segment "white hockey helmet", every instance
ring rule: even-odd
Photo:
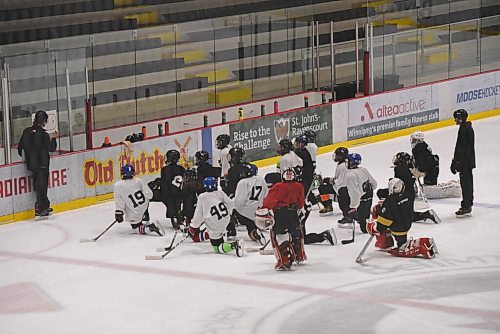
[[[392,194],[399,194],[403,192],[404,192],[405,188],[404,182],[401,179],[397,178],[391,178],[388,183],[388,187],[389,195]]]
[[[421,131],[415,131],[415,132],[411,134],[410,139],[411,143],[419,142],[423,142],[424,140],[424,133]]]

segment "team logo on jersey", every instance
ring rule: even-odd
[[[288,138],[290,127],[290,119],[288,118],[279,118],[281,119],[274,120],[274,131],[277,144],[278,143],[283,139]]]

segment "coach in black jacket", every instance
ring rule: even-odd
[[[57,147],[56,137],[51,139],[49,135],[44,128],[48,120],[48,114],[42,110],[38,110],[35,115],[33,126],[24,129],[18,147],[18,152],[21,157],[24,149],[28,171],[33,172],[36,193],[35,216],[48,216],[50,211],[50,202],[47,195],[49,171],[50,152],[54,152]]]
[[[473,176],[472,171],[476,166],[475,159],[474,136],[474,131],[471,122],[467,122],[468,113],[463,109],[459,109],[454,112],[455,123],[459,125],[459,129],[453,158],[450,169],[453,174],[459,172],[461,188],[462,188],[462,197],[461,208],[455,213],[457,217],[462,217],[471,216],[471,212],[473,203]]]

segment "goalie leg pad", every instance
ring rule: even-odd
[[[288,234],[275,234],[274,231],[271,231],[270,236],[272,245],[277,262],[276,261],[275,268],[277,270],[286,270],[290,269],[291,265],[290,259],[290,245],[289,238]]]
[[[435,244],[434,240],[431,238],[419,238],[417,239],[411,239],[409,240],[399,248],[395,248],[388,250],[389,254],[399,257],[406,257],[413,258],[421,256],[421,257],[429,259],[435,257],[435,254],[438,254]]]
[[[304,237],[301,229],[299,228],[296,232],[292,234],[292,243],[295,262],[296,261],[298,265],[308,259],[307,258],[305,251],[304,242]]]

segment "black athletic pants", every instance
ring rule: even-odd
[[[461,208],[466,209],[470,209],[473,205],[473,176],[472,169],[468,169],[466,170],[460,171],[459,175],[460,177],[460,183],[462,191],[462,195]]]
[[[254,221],[244,216],[235,210],[233,210],[233,216],[234,214],[237,220],[240,224],[245,226],[248,232],[255,230],[257,228]]]
[[[36,198],[38,210],[41,211],[48,209],[50,206],[50,202],[47,195],[48,187],[49,168],[39,168],[34,174],[34,183],[36,194]]]

